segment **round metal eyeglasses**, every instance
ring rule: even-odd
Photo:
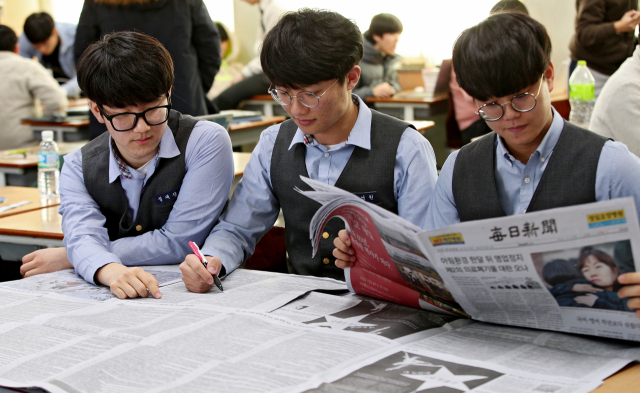
[[[486,121],[496,121],[502,118],[504,114],[504,106],[510,104],[515,111],[523,113],[528,112],[534,109],[537,103],[537,98],[540,93],[544,75],[543,73],[538,91],[535,95],[527,92],[516,95],[509,101],[502,104],[496,102],[492,103],[488,103],[480,106],[476,114],[480,115],[481,118]]]
[[[311,92],[303,91],[294,96],[292,96],[285,91],[279,89],[271,88],[268,91],[271,95],[274,100],[279,104],[283,106],[287,106],[291,104],[293,98],[297,98],[300,103],[306,107],[311,108],[316,108],[319,104],[320,100],[325,94],[338,80],[336,79],[329,87],[319,96]]]

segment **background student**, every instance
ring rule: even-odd
[[[65,157],[60,184],[62,224],[66,254],[78,274],[88,282],[110,286],[112,292],[120,298],[148,295],[147,289],[156,297],[160,296],[155,278],[140,268],[130,268],[126,266],[170,264],[181,260],[189,248],[189,240],[201,245],[227,200],[233,176],[233,162],[230,139],[225,129],[212,122],[196,120],[171,109],[172,102],[173,66],[170,55],[157,40],[149,36],[133,32],[120,32],[105,36],[86,50],[78,64],[78,78],[80,85],[90,101],[90,109],[97,119],[106,124],[108,132]],[[52,264],[59,266],[56,260],[46,260],[46,257],[59,258],[60,249],[37,251],[43,269]],[[114,75],[113,68],[121,71]]]
[[[44,116],[59,112],[64,112],[67,104],[66,93],[43,66],[33,60],[24,58],[18,55],[19,51],[18,39],[14,31],[8,26],[0,25],[0,150],[22,147],[31,142],[35,143],[33,133],[28,125],[22,125],[20,119],[35,116],[35,98],[39,100],[44,109]]]
[[[453,50],[453,62],[460,86],[475,100],[479,112],[493,132],[451,154],[442,168],[427,214],[427,226],[432,229],[445,227],[459,222],[504,216],[631,196],[635,198],[636,208],[640,209],[640,159],[631,153],[624,144],[611,141],[564,121],[551,105],[550,92],[554,86],[554,67],[550,61],[551,41],[543,25],[528,16],[518,13],[497,13],[463,32],[457,40]],[[340,260],[335,263],[342,267],[349,266],[356,260],[345,230],[336,242],[335,254]],[[629,301],[629,308],[640,308],[640,298],[637,303]],[[635,273],[626,279],[640,281],[640,276]]]
[[[600,135],[625,143],[631,152],[640,157],[640,47],[636,46],[633,56],[627,59],[607,81],[600,94],[601,99],[597,100],[593,110],[589,126],[590,130]]]
[[[577,60],[586,60],[587,65],[595,79],[595,97],[598,98],[605,82],[633,52],[636,40],[635,35],[636,28],[640,22],[640,13],[638,9],[638,0],[576,0],[575,33],[569,45],[571,61],[568,75],[570,76],[577,65]]]
[[[136,31],[153,36],[167,49],[173,59],[175,70],[175,83],[173,87],[173,99],[172,104],[177,111],[194,117],[216,112],[205,95],[211,87],[221,62],[219,34],[202,0],[138,0],[134,2],[127,0],[85,0],[78,24],[75,49],[76,60],[80,57],[89,44],[97,40],[105,34],[120,31]],[[92,118],[91,127],[92,139],[103,132],[105,128]]]
[[[267,33],[278,21],[283,14],[291,9],[285,0],[242,0],[249,4],[258,6],[261,14],[260,21],[255,47],[254,49],[256,56],[243,67],[240,74],[235,77],[232,81],[232,85],[220,93],[213,101],[214,106],[220,111],[236,109],[241,101],[249,99],[255,95],[262,95],[266,94],[270,84],[269,80],[264,74],[261,67],[259,52],[264,38]]]
[[[252,253],[257,242],[274,224],[281,208],[284,214],[290,273],[345,279],[343,271],[333,265],[333,238],[344,225],[339,219],[330,222],[316,256],[312,258],[308,224],[320,205],[298,193],[295,188],[310,189],[299,177],[306,176],[374,200],[381,206],[422,227],[436,177],[435,157],[429,142],[407,123],[369,109],[352,91],[361,75],[359,64],[363,51],[362,35],[355,23],[334,12],[304,9],[297,12],[287,13],[266,36],[261,53],[262,68],[272,84],[272,96],[288,113],[291,119],[264,131],[245,170],[243,179],[236,189],[226,211],[207,239],[202,251],[209,261],[209,272],[194,255],[188,255],[180,267],[187,290],[206,293],[212,285],[211,273],[228,273],[240,266]]]
[[[25,21],[22,34],[19,39],[20,49],[20,55],[29,59],[36,57],[45,68],[50,69],[55,79],[59,81],[69,97],[76,97],[81,93],[76,78],[76,65],[74,57],[74,46],[76,31],[76,25],[62,22],[54,22],[53,18],[47,12],[38,12],[30,15]]]
[[[363,58],[359,64],[361,71],[360,79],[352,92],[364,100],[370,96],[386,98],[390,97],[401,89],[396,70],[400,63],[401,57],[395,53],[397,44],[403,29],[401,21],[392,14],[383,13],[374,16],[371,21],[369,29],[363,34],[364,50]]]

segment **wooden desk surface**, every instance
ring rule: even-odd
[[[415,120],[408,123],[410,123],[416,127],[417,131],[422,133],[423,132],[427,130],[435,127],[435,123],[434,121],[426,120]]]
[[[640,363],[635,362],[605,380],[603,385],[602,385],[591,393],[623,393],[640,392]]]
[[[58,212],[58,206],[53,206],[0,218],[0,235],[34,237],[60,240],[64,239],[61,227],[61,216]]]
[[[5,198],[4,202],[0,204],[0,208],[15,203],[28,200],[30,203],[4,212],[0,212],[0,218],[17,215],[26,212],[37,210],[51,206],[58,206],[60,203],[60,197],[50,198],[40,198],[40,196],[37,188],[25,187],[7,186],[0,188],[0,196]]]
[[[251,153],[237,152],[233,152],[234,170],[234,176],[239,177],[243,176],[244,171],[247,164],[251,156]]]
[[[29,125],[31,126],[50,127],[54,128],[59,127],[72,127],[76,128],[87,127],[89,126],[89,118],[85,119],[81,119],[61,122],[34,121],[30,120],[21,120],[21,124]]]
[[[0,151],[0,167],[24,168],[37,166],[37,159],[38,145],[27,146],[29,147]],[[89,141],[81,141],[77,142],[58,142],[59,153],[63,155],[67,154],[85,145]],[[25,150],[24,157],[16,154],[10,154],[8,153]]]
[[[402,94],[405,93],[409,94],[414,92],[408,91],[402,91],[390,98],[369,97],[365,99],[366,102],[379,103],[386,103],[409,104],[432,104],[448,100],[448,96],[447,94],[435,96],[430,98],[422,97],[403,97]]]
[[[287,119],[283,116],[266,116],[261,120],[249,122],[231,124],[229,131],[231,132],[254,128],[259,127],[263,127],[265,128],[272,125],[279,124]]]

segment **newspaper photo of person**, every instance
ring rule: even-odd
[[[627,299],[620,299],[616,293],[621,287],[617,279],[619,275],[633,270],[633,263],[630,242],[627,240],[610,243],[595,245],[559,252],[551,252],[535,254],[532,257],[540,275],[546,284],[548,289],[561,307],[576,307],[622,311],[630,311],[627,305]]]

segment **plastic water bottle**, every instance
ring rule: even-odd
[[[58,195],[59,189],[60,163],[59,150],[57,145],[53,138],[53,131],[44,131],[41,133],[42,137],[42,141],[39,146],[38,155],[38,187],[40,195],[44,197],[52,197]]]
[[[595,103],[595,81],[584,60],[579,60],[577,66],[571,75],[569,81],[570,90],[569,95],[571,109],[569,121],[576,125],[584,128],[588,128],[592,111]]]

